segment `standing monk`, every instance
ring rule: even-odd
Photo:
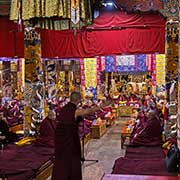
[[[53,169],[52,178],[51,180],[82,180],[81,163],[81,149],[79,135],[78,128],[78,124],[76,120],[77,117],[92,113],[109,104],[110,103],[107,103],[100,107],[95,107],[87,109],[77,109],[77,105],[81,102],[81,96],[79,92],[72,92],[71,96],[70,97],[70,102],[64,106],[61,110],[59,115],[57,118],[57,125],[55,135],[55,157]]]

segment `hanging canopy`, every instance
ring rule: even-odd
[[[140,54],[153,53],[157,52],[163,54],[165,53],[165,19],[157,14],[128,14],[120,12],[113,13],[102,13],[98,18],[94,20],[94,25],[78,31],[72,30],[57,31],[40,29],[41,37],[42,57],[47,58],[56,58],[54,57],[65,58],[76,57],[80,58],[111,55],[126,54]],[[0,57],[4,56],[9,57],[15,57],[13,56],[24,57],[24,37],[23,32],[11,32],[9,31],[5,33],[0,31],[0,37],[1,41],[0,46]]]
[[[94,20],[94,25],[90,26],[83,30],[77,32],[75,31],[57,31],[43,30],[41,35],[42,39],[42,53],[43,57],[91,57],[105,55],[129,54],[148,53],[153,53],[157,52],[161,53],[165,53],[165,19],[158,14],[128,14],[124,12],[107,12],[102,14]]]
[[[113,12],[104,12],[99,15],[95,20],[94,18],[94,22],[93,26],[89,26],[88,28],[97,29],[102,29],[119,28],[119,29],[124,28],[137,27],[135,28],[142,27],[144,28],[149,27],[153,27],[164,28],[165,26],[165,20],[163,17],[156,13],[152,14],[146,13],[141,13],[128,14],[127,12],[115,11]]]

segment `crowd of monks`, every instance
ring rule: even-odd
[[[110,101],[101,107],[95,107],[87,109],[78,109],[78,105],[81,100],[79,94],[75,94],[70,98],[70,102],[60,109],[57,115],[53,108],[48,115],[41,124],[39,134],[35,143],[37,145],[43,146],[54,147],[55,149],[55,157],[53,174],[52,179],[54,180],[59,178],[59,169],[61,169],[61,177],[65,179],[68,177],[73,180],[73,177],[77,177],[78,180],[82,179],[81,170],[81,150],[79,138],[78,128],[78,124],[77,120],[79,116],[84,116],[93,113],[103,107],[110,104]],[[147,95],[142,97],[132,94],[128,97],[125,94],[118,97],[118,101],[126,100],[127,104],[131,102],[137,102],[138,106],[137,108],[138,114],[135,126],[131,135],[130,144],[134,146],[143,145],[149,146],[154,145],[158,145],[162,144],[162,133],[164,126],[164,121],[167,117],[166,110],[166,103],[157,97],[153,97],[152,95]],[[5,140],[2,137],[1,141]],[[112,100],[111,103],[115,103]]]

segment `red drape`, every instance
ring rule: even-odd
[[[94,21],[94,22],[93,26],[89,26],[88,28],[102,28],[107,27],[105,28],[118,27],[139,27],[148,26],[152,27],[153,26],[160,27],[164,27],[165,25],[165,19],[158,14],[128,14],[125,12],[102,12]]]
[[[94,26],[89,26],[84,30],[76,32],[70,31],[55,31],[43,30],[41,34],[42,40],[42,53],[43,57],[47,57],[51,58],[56,57],[92,57],[100,55],[122,54],[143,53],[153,53],[157,52],[161,53],[165,53],[165,19],[157,14],[128,14],[124,12],[106,12],[101,14],[99,17],[94,20]]]
[[[24,56],[24,32],[16,32],[15,35],[15,56],[17,56],[23,58]]]
[[[17,32],[18,30],[18,24],[13,22],[14,21],[10,21],[8,17],[0,17],[0,57],[16,57],[14,56],[23,57],[24,55],[24,46],[23,33],[21,32]],[[19,35],[20,33],[20,37]]]
[[[161,53],[165,53],[165,19],[157,15],[150,15],[128,14],[120,12],[114,13],[102,13],[95,21],[93,26],[90,26],[85,29],[77,31],[69,30],[62,31],[46,30],[41,30],[42,57],[47,58],[52,58],[57,57],[61,58],[78,57],[91,57],[103,55],[122,54],[154,53],[157,52]],[[24,45],[23,32],[18,32],[14,33],[6,32],[6,34],[0,33],[0,57],[5,56],[15,57],[13,56],[23,57],[24,53]]]
[[[86,31],[79,31],[75,36],[72,31],[57,32],[53,31],[44,30],[41,34],[42,42],[42,56],[51,58],[58,57],[91,57],[101,55],[121,54],[144,53],[152,53],[156,52],[163,53],[165,52],[165,38],[164,30],[157,28],[144,28],[146,29],[138,28],[128,28],[130,29],[116,30],[104,30],[98,31],[100,30]]]
[[[0,57],[14,57],[15,55],[15,46],[14,48],[15,43],[14,32],[1,32],[0,30]]]
[[[0,17],[0,31],[7,31],[5,32],[10,31],[17,31],[18,29],[18,24],[13,22],[14,21],[10,21],[9,18],[4,16],[5,17]]]

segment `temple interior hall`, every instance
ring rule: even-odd
[[[0,0],[0,180],[149,180],[175,180],[180,179],[180,47],[180,0],[86,0]]]

